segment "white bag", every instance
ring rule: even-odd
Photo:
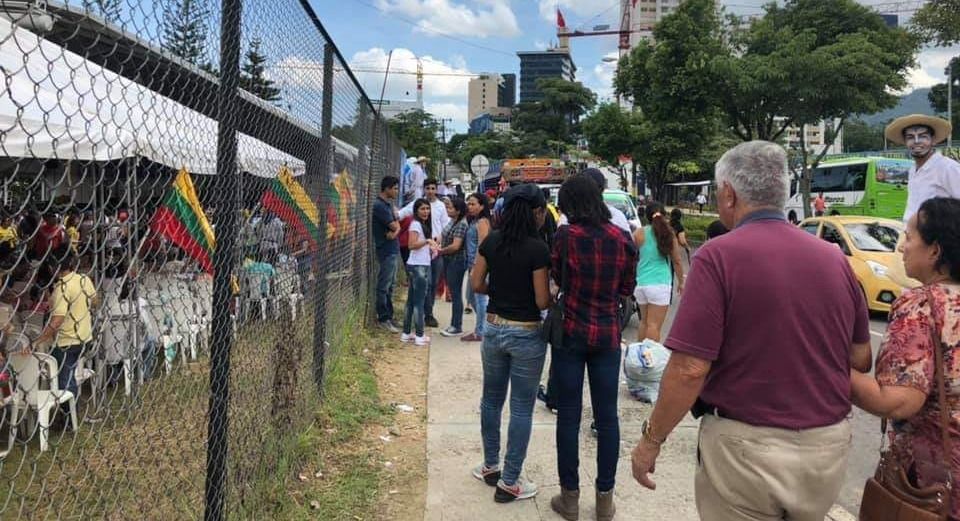
[[[628,344],[624,359],[623,370],[627,383],[628,390],[634,398],[651,404],[657,400],[661,378],[670,356],[670,351],[658,342],[646,338],[643,342]]]

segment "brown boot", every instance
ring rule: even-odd
[[[596,491],[596,515],[597,521],[611,521],[614,517],[616,510],[613,498],[613,488],[609,491],[605,492]]]
[[[569,490],[561,488],[561,493],[553,497],[550,502],[552,510],[568,521],[578,521],[579,517],[579,509],[578,505],[579,497],[579,490]]]

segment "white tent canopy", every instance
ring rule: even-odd
[[[174,168],[184,167],[196,174],[216,174],[217,122],[139,84],[110,71],[7,21],[0,17],[0,68],[4,81],[0,93],[0,156],[27,158],[100,161],[142,156]],[[238,134],[238,165],[241,170],[265,177],[274,177],[285,163],[297,176],[304,172],[304,162],[247,135]]]

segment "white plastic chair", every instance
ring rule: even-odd
[[[15,375],[16,383],[11,410],[11,426],[9,435],[8,450],[13,446],[16,434],[16,427],[20,412],[29,408],[37,411],[40,442],[40,451],[47,451],[51,410],[63,403],[68,403],[73,427],[75,431],[79,428],[76,410],[76,401],[72,392],[59,389],[57,376],[58,370],[57,361],[50,355],[42,353],[11,353],[9,357],[9,364]],[[49,390],[40,390],[41,374],[41,367],[45,367],[49,385]]]

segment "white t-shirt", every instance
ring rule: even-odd
[[[697,195],[696,200],[697,204],[705,205],[707,202],[706,196],[702,193]]]
[[[615,207],[609,204],[606,204],[611,214],[610,223],[625,231],[629,234],[633,234],[629,223],[624,213]],[[568,225],[569,223],[566,216],[561,213],[558,227]]]
[[[922,204],[929,199],[936,197],[960,198],[960,163],[944,156],[936,150],[923,166],[918,170],[915,165],[910,169],[908,183],[908,195],[907,204],[903,218],[904,223],[917,212]]]
[[[431,254],[429,245],[425,244],[417,250],[411,249],[407,261],[407,265],[414,266],[431,266]],[[422,225],[417,221],[415,220],[410,223],[409,231],[418,233],[419,240],[421,240],[425,237]]]

